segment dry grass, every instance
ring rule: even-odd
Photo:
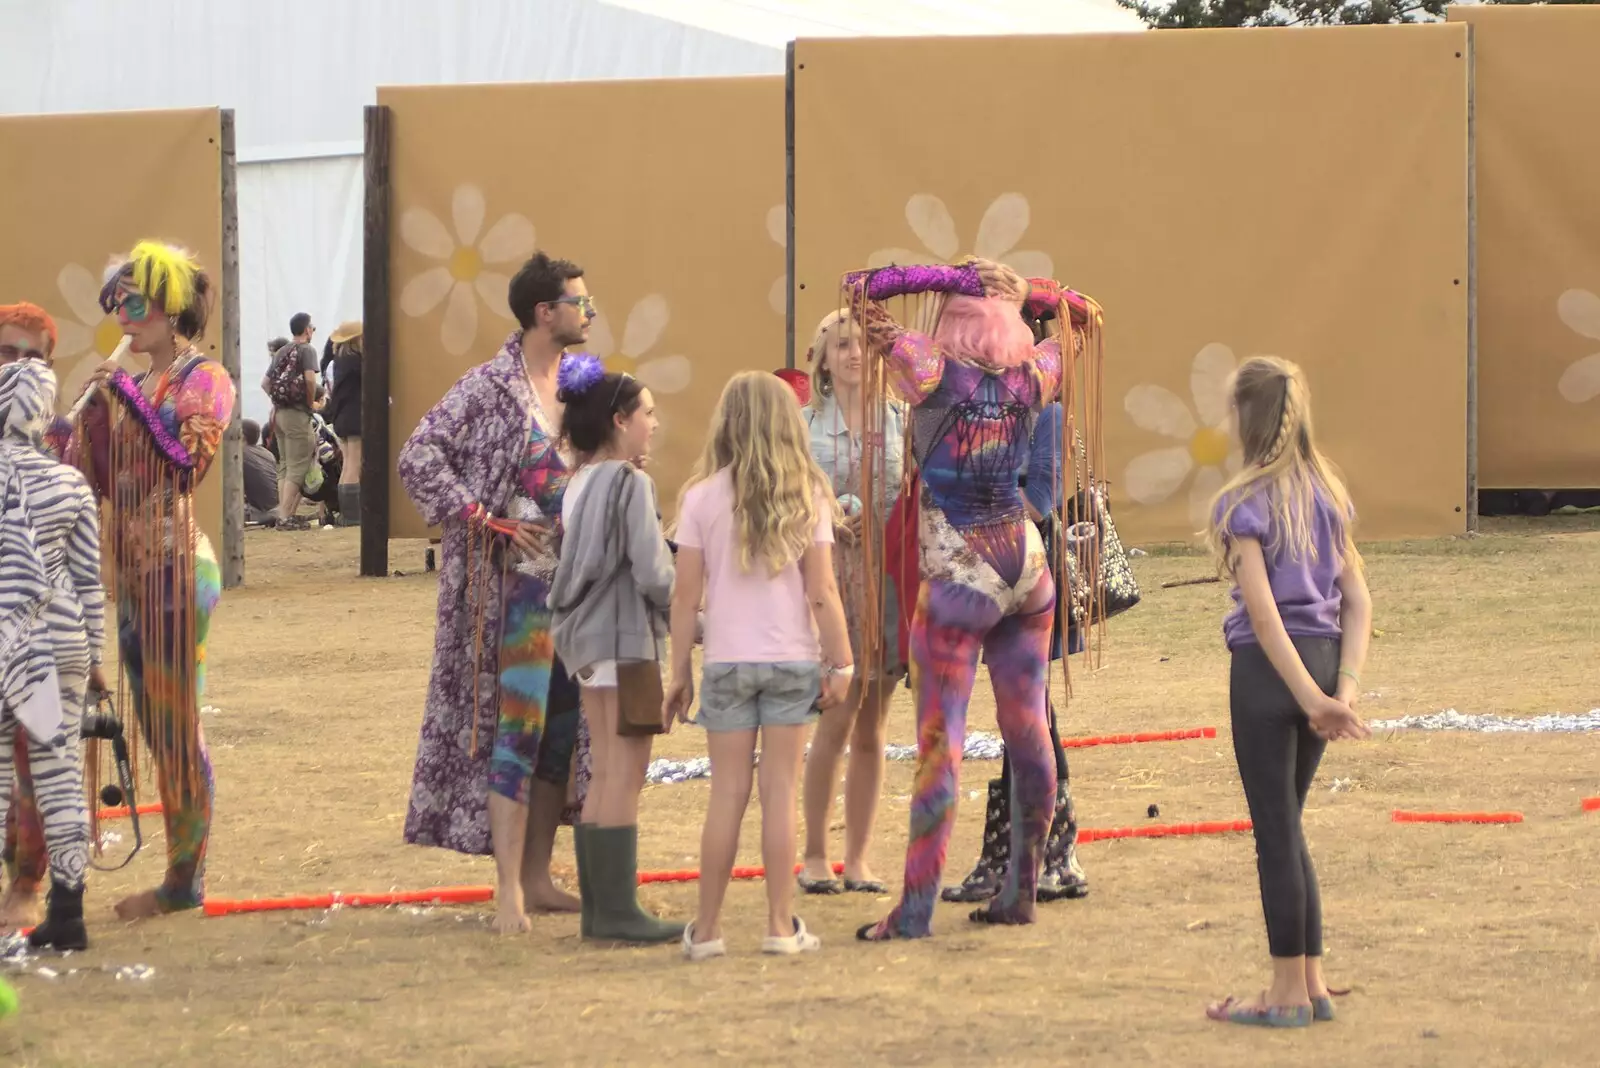
[[[1083,850],[1095,891],[1088,900],[1047,906],[1033,929],[973,930],[958,907],[941,906],[933,941],[867,947],[852,942],[851,931],[888,907],[859,897],[803,901],[805,917],[828,945],[809,960],[767,960],[755,952],[764,910],[760,886],[740,883],[730,894],[731,958],[691,968],[671,950],[605,950],[580,944],[576,918],[541,918],[527,939],[493,940],[485,909],[341,911],[117,924],[109,906],[124,890],[159,877],[161,838],[126,872],[95,879],[90,906],[96,945],[74,976],[15,975],[24,1010],[0,1027],[0,1058],[8,1065],[466,1065],[665,1062],[966,1064],[985,1063],[1514,1065],[1591,1065],[1600,1016],[1600,925],[1592,896],[1600,859],[1600,817],[1579,815],[1578,797],[1600,792],[1599,738],[1412,734],[1330,751],[1306,818],[1326,897],[1330,977],[1356,986],[1337,1024],[1287,1036],[1208,1024],[1199,1011],[1207,997],[1258,989],[1264,979],[1264,939],[1248,838],[1094,843]],[[343,532],[250,536],[249,586],[226,596],[215,631],[209,730],[220,786],[209,892],[225,897],[490,882],[489,863],[401,845],[399,836],[431,646],[434,578],[422,573],[420,542],[394,546],[402,578],[355,580],[356,535]],[[1369,554],[1380,629],[1367,674],[1374,718],[1448,707],[1520,715],[1600,706],[1595,666],[1600,534],[1588,519],[1550,519],[1463,541],[1377,547]],[[1161,552],[1137,563],[1147,601],[1114,626],[1107,667],[1078,679],[1066,730],[1073,734],[1218,725],[1218,740],[1073,751],[1074,784],[1089,826],[1137,825],[1153,801],[1166,822],[1241,817],[1244,808],[1227,739],[1220,586],[1160,590],[1160,582],[1204,573],[1199,557]],[[643,859],[649,867],[694,866],[706,783],[653,787],[644,799]],[[1514,827],[1400,827],[1387,820],[1395,807],[1521,809],[1529,821]],[[881,874],[895,875],[904,844],[910,765],[891,765],[876,856]],[[958,826],[950,867],[963,871],[975,852],[982,809],[969,803]],[[681,917],[693,906],[693,885],[647,890],[651,905]],[[666,756],[699,753],[702,738],[686,730],[657,747]],[[152,964],[154,979],[129,983],[97,969]],[[902,695],[894,713],[893,740],[912,740],[911,712]],[[980,687],[972,725],[992,730],[992,705]],[[742,854],[755,863],[757,812],[751,811]],[[968,767],[967,797],[996,769]],[[1352,792],[1328,790],[1335,777],[1353,780]]]

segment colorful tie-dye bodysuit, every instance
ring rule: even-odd
[[[920,507],[920,590],[912,624],[909,650],[918,721],[918,753],[902,901],[887,918],[859,933],[868,940],[928,936],[954,818],[967,709],[981,653],[987,661],[996,699],[998,725],[1013,761],[1012,865],[1002,892],[989,906],[989,918],[998,922],[1028,922],[1032,917],[1040,851],[1053,812],[1055,769],[1048,734],[1045,695],[1055,593],[1038,530],[1028,517],[1016,474],[1028,452],[1033,414],[1059,387],[1061,351],[1054,341],[1038,347],[1033,363],[999,370],[946,358],[928,335],[902,330],[887,351],[887,371],[894,388],[913,408],[913,445],[922,480]]]

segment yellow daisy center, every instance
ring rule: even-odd
[[[1230,451],[1230,442],[1227,433],[1216,428],[1203,427],[1195,432],[1191,438],[1188,445],[1191,456],[1197,466],[1221,467],[1225,462]]]
[[[108,317],[104,319],[93,330],[93,350],[101,356],[107,358],[113,354],[123,338],[123,330],[116,320]]]
[[[636,374],[638,361],[620,353],[615,353],[604,358],[602,362],[606,372],[632,375]]]
[[[470,283],[476,280],[482,270],[483,264],[481,255],[475,247],[465,246],[456,250],[450,258],[448,268],[451,275],[458,282]]]

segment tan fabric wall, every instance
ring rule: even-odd
[[[102,314],[97,302],[104,270],[112,256],[124,254],[141,238],[162,239],[194,250],[216,286],[207,336],[197,345],[220,361],[222,336],[220,111],[209,108],[173,111],[0,117],[0,201],[8,221],[0,260],[0,303],[28,300],[49,310],[61,331],[54,365],[60,382],[60,406],[64,412],[78,396],[89,375],[114,349],[122,335],[113,318]],[[221,555],[221,465],[204,480],[196,496],[200,523]]]
[[[1442,535],[1465,530],[1467,346],[1467,32],[1457,25],[1274,32],[1254,30],[1056,38],[801,41],[796,48],[796,244],[799,323],[807,331],[834,301],[841,272],[873,263],[942,260],[974,252],[1054,276],[1102,301],[1107,313],[1106,442],[1118,521],[1130,543],[1188,539],[1202,524],[1205,502],[1229,468],[1223,383],[1236,361],[1259,353],[1300,362],[1310,376],[1321,442],[1349,475],[1366,538]]]
[[[381,89],[378,100],[393,111],[392,210],[393,339],[391,445],[396,452],[427,410],[464,371],[492,356],[516,325],[506,306],[506,282],[535,246],[581,264],[600,312],[586,347],[613,368],[633,371],[653,389],[661,422],[652,470],[667,515],[682,479],[698,453],[721,387],[739,369],[778,369],[784,363],[785,236],[784,83],[781,77]],[[425,525],[392,474],[391,536],[423,537]]]
[[[1473,27],[1476,151],[1479,356],[1479,484],[1489,488],[1571,488],[1600,486],[1600,153],[1592,133],[1600,127],[1600,81],[1594,74],[1600,50],[1600,8],[1542,5],[1526,7],[1451,7],[1448,18]]]

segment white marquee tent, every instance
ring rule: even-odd
[[[149,0],[133,6],[114,0],[0,0],[0,39],[7,42],[9,69],[0,83],[0,114],[154,109],[217,105],[235,109],[238,147],[244,412],[261,419],[268,402],[253,385],[264,371],[266,340],[284,331],[294,311],[311,311],[325,335],[339,320],[361,317],[362,111],[382,85],[782,74],[787,41],[802,37],[1021,34],[1135,31],[1142,25],[1112,0],[278,0]]]

